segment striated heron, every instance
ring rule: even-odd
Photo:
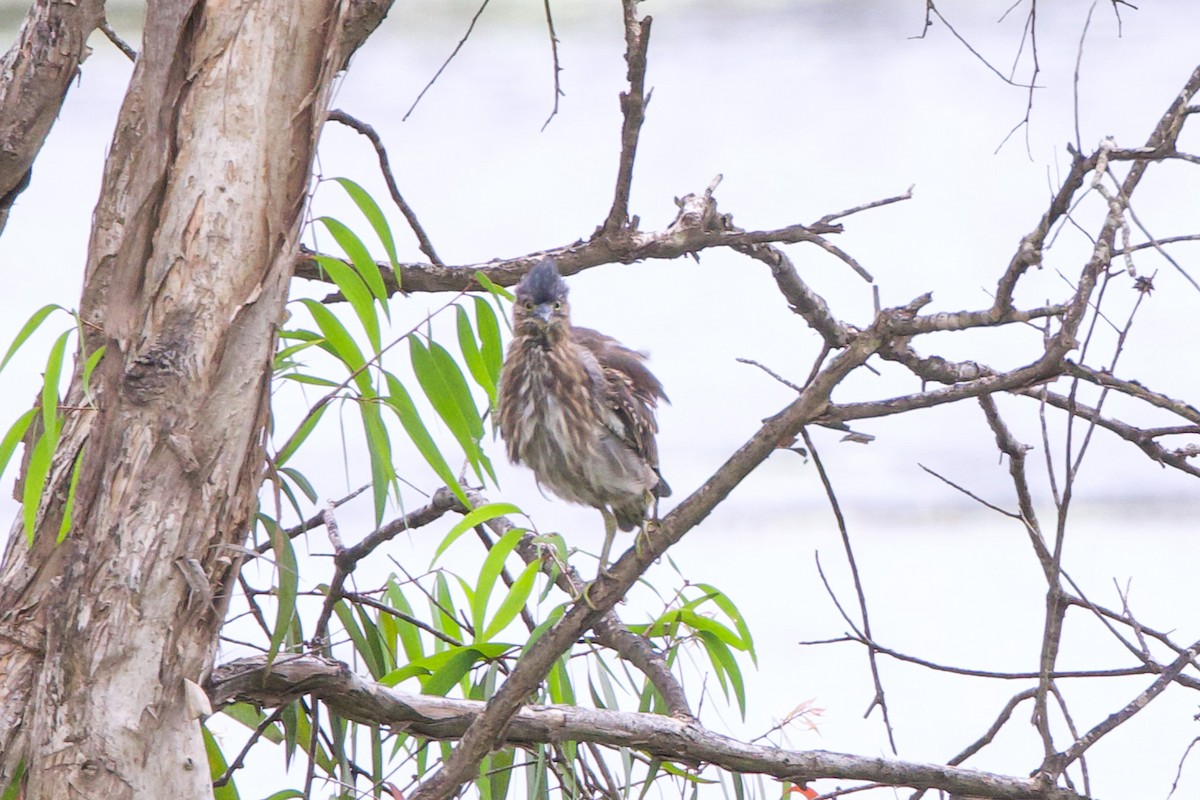
[[[536,264],[515,287],[514,335],[506,354],[499,387],[498,423],[510,460],[531,467],[539,483],[566,500],[599,509],[604,517],[606,537],[600,559],[600,569],[605,571],[616,528],[627,531],[642,527],[655,498],[669,496],[671,490],[658,472],[656,401],[667,399],[661,384],[645,365],[645,355],[625,347],[607,335],[571,324],[566,284],[550,258]]]

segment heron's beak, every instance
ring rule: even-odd
[[[548,325],[554,311],[552,303],[545,303],[537,306],[533,309],[531,316],[537,319],[544,325]]]

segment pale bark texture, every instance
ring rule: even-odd
[[[0,571],[0,770],[10,776],[22,760],[28,770],[24,798],[187,798],[212,796],[195,710],[186,703],[186,680],[201,682],[210,668],[231,582],[240,563],[238,551],[253,518],[262,471],[272,352],[295,256],[313,155],[340,49],[342,4],[337,0],[161,0],[148,6],[144,42],[113,140],[94,221],[81,307],[87,352],[108,348],[91,382],[91,404],[82,394],[78,372],[65,403],[67,418],[31,549],[19,522],[12,531]],[[70,535],[55,545],[72,465],[83,454]]]

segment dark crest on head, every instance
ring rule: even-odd
[[[516,293],[520,296],[525,297],[538,305],[556,300],[565,299],[568,292],[568,287],[559,274],[556,264],[552,259],[547,258],[537,264],[521,279],[516,288]]]

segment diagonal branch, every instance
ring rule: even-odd
[[[662,697],[670,715],[682,719],[693,718],[685,692],[661,654],[646,637],[634,634],[611,608],[592,627],[600,644],[611,649],[646,675]],[[555,575],[556,585],[571,597],[578,598],[582,593],[586,585],[573,567],[546,561],[540,548],[534,544],[532,535],[526,535],[517,543],[516,552],[526,563],[543,562],[542,572]],[[497,535],[502,536],[514,527],[508,517],[498,516],[484,523]],[[454,510],[463,513],[469,511],[444,487],[435,494],[435,500],[445,495],[448,502],[454,503]],[[490,501],[478,491],[467,489],[466,493],[473,507],[482,507]]]
[[[703,520],[754,469],[770,455],[781,441],[789,441],[803,426],[812,422],[828,404],[830,392],[847,374],[864,363],[879,347],[892,320],[911,318],[930,299],[924,295],[906,306],[881,312],[874,323],[819,372],[795,401],[771,418],[700,487],[656,525],[648,525],[642,546],[629,549],[610,569],[609,574],[601,574],[590,590],[591,606],[578,602],[553,626],[527,648],[511,674],[488,703],[487,710],[472,723],[440,770],[421,784],[409,800],[445,800],[455,795],[461,786],[476,775],[478,767],[512,717],[553,666],[554,662],[601,616],[623,598],[637,579],[669,548]]]

